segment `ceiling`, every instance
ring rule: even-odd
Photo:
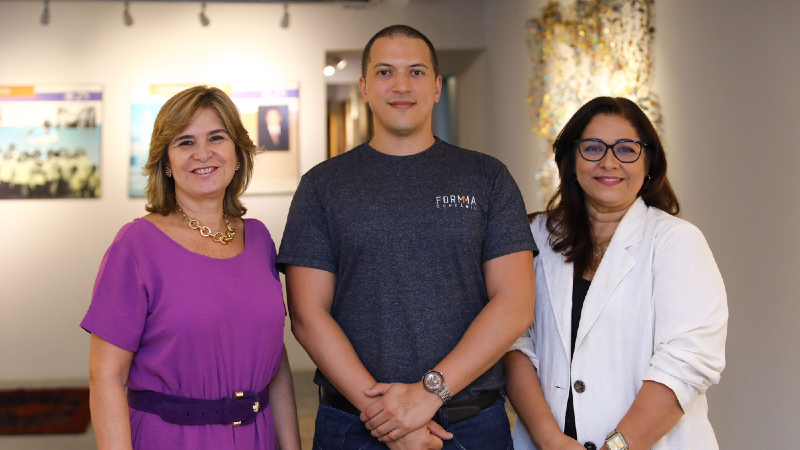
[[[175,2],[198,3],[264,3],[287,4],[341,4],[364,5],[378,2],[379,0],[132,0],[131,3],[150,2]],[[87,1],[110,2],[119,2],[125,0],[87,0]],[[28,0],[40,2],[44,0]]]

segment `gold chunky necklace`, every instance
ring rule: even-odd
[[[198,230],[202,236],[211,238],[214,241],[222,244],[226,244],[234,239],[236,235],[236,231],[235,230],[227,219],[226,215],[223,212],[223,218],[224,222],[227,227],[227,233],[219,232],[213,233],[209,227],[201,225],[197,219],[189,219],[182,210],[179,205],[176,205],[179,211],[188,222],[191,229]]]

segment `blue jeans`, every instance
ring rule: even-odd
[[[444,417],[442,427],[455,436],[450,440],[444,440],[443,450],[513,450],[509,421],[504,406],[505,397],[503,395],[495,404],[481,411],[478,416],[451,425]],[[358,417],[338,410],[320,401],[316,420],[313,450],[385,450],[389,448],[372,436]]]

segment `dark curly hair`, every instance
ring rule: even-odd
[[[584,130],[596,115],[618,116],[628,121],[636,131],[640,140],[646,144],[644,158],[645,167],[648,175],[638,194],[648,206],[658,208],[672,215],[679,215],[680,205],[667,177],[667,163],[664,149],[656,131],[649,119],[635,103],[623,97],[598,97],[585,104],[575,113],[564,127],[553,144],[555,160],[559,170],[560,185],[548,203],[545,212],[547,229],[550,234],[550,244],[554,251],[561,253],[566,257],[566,261],[574,263],[574,275],[579,278],[591,266],[593,258],[592,228],[586,208],[584,193],[576,178],[575,168],[577,155],[576,140],[581,139]],[[531,219],[540,213],[531,214]]]

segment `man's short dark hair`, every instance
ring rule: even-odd
[[[378,32],[369,40],[364,49],[362,56],[362,75],[366,80],[367,69],[370,62],[370,55],[371,49],[375,41],[380,38],[392,38],[398,36],[422,40],[429,48],[431,60],[433,66],[434,76],[439,76],[438,58],[434,47],[430,40],[423,34],[410,26],[397,24],[385,28]]]

